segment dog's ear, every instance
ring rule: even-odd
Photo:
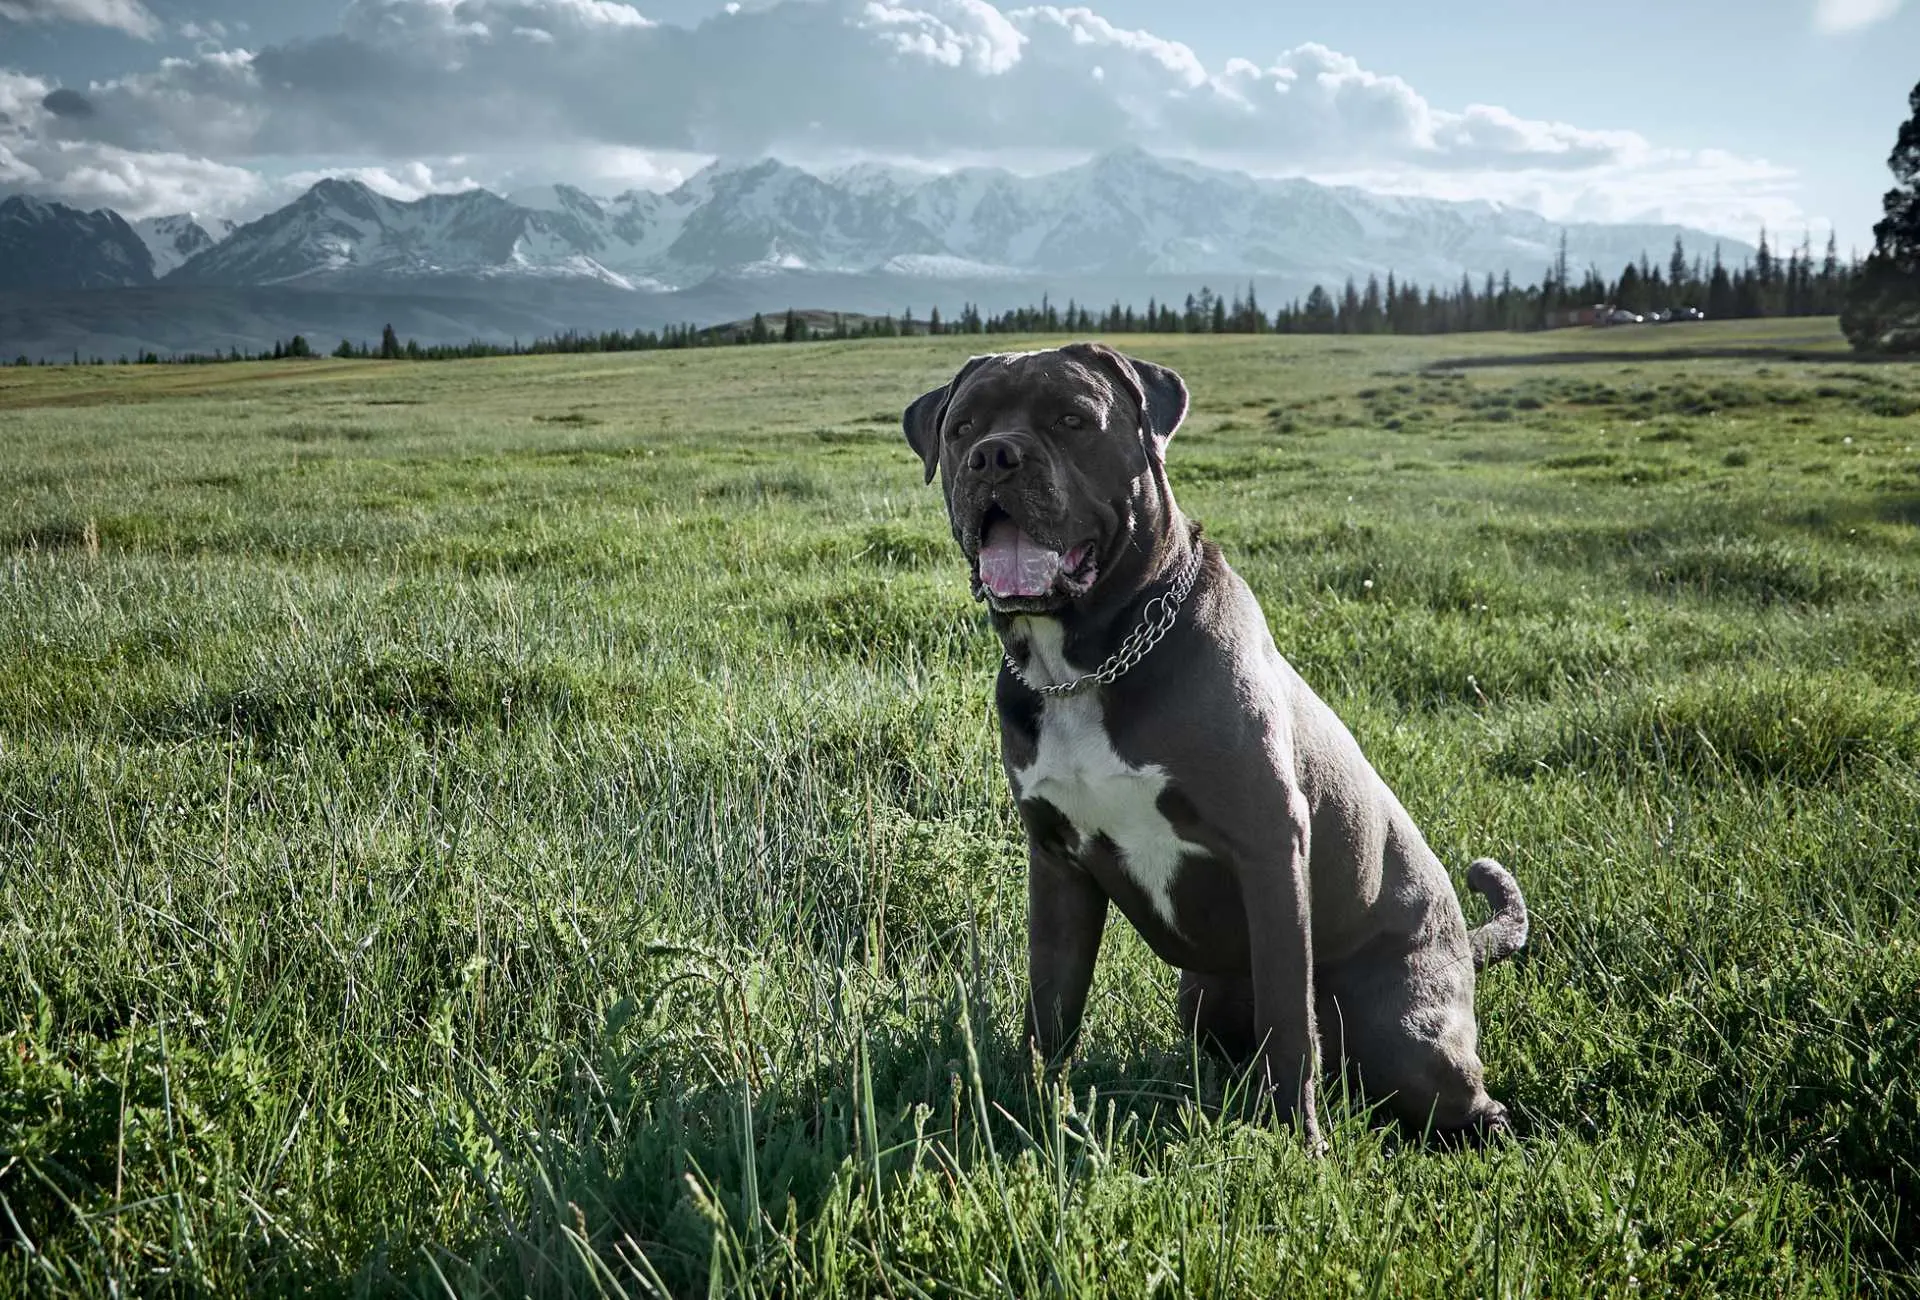
[[[1142,414],[1142,433],[1153,453],[1163,460],[1167,445],[1184,420],[1189,404],[1188,389],[1179,374],[1169,367],[1127,356],[1103,343],[1071,344],[1062,351],[1081,354],[1118,377],[1134,398]]]
[[[966,362],[951,381],[920,396],[907,407],[902,418],[902,426],[907,442],[923,460],[926,482],[931,483],[938,471],[940,430],[953,395],[971,372],[989,358],[977,355]]]

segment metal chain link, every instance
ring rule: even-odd
[[[1013,676],[1029,689],[1044,697],[1070,695],[1092,684],[1110,684],[1140,662],[1161,640],[1176,621],[1181,607],[1197,579],[1203,560],[1202,548],[1196,544],[1189,565],[1169,590],[1147,602],[1142,611],[1141,621],[1129,633],[1115,652],[1095,670],[1065,682],[1037,687],[1008,653],[1003,653],[1004,662]]]

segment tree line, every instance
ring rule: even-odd
[[[1896,183],[1883,197],[1883,218],[1874,226],[1875,246],[1865,263],[1859,268],[1840,319],[1841,328],[1857,351],[1873,353],[1920,355],[1920,84],[1916,84],[1909,96],[1910,115],[1900,128],[1886,163]]]
[[[970,302],[949,318],[936,307],[918,319],[910,307],[899,316],[788,310],[783,317],[758,313],[747,321],[718,326],[670,325],[658,330],[571,331],[525,343],[420,344],[385,325],[378,343],[342,339],[330,354],[336,358],[427,361],[563,353],[592,353],[945,334],[1120,333],[1434,334],[1480,331],[1528,331],[1572,323],[1573,312],[1602,305],[1642,314],[1660,309],[1693,308],[1712,318],[1834,315],[1845,303],[1859,266],[1841,260],[1832,235],[1817,260],[1808,237],[1781,259],[1763,229],[1755,256],[1729,268],[1717,245],[1709,259],[1689,252],[1679,236],[1664,262],[1643,255],[1610,279],[1593,265],[1574,278],[1563,233],[1556,259],[1536,285],[1515,285],[1510,274],[1463,279],[1446,287],[1369,274],[1363,285],[1350,276],[1336,293],[1320,285],[1268,312],[1252,284],[1227,296],[1204,286],[1178,304],[1151,297],[1143,309],[1116,301],[1099,311],[1070,299],[1063,307],[1044,295],[1040,303],[989,315]],[[202,364],[247,360],[280,360],[318,355],[308,339],[298,334],[265,350],[160,355],[150,350],[131,360],[140,364]]]

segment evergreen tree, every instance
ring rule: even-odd
[[[1381,286],[1376,276],[1370,275],[1360,305],[1358,328],[1362,333],[1380,333],[1385,327],[1385,314],[1383,306]]]
[[[1337,327],[1336,312],[1332,298],[1322,286],[1316,284],[1309,293],[1301,313],[1300,328],[1306,332],[1317,333],[1333,333]]]
[[[1709,316],[1718,319],[1734,315],[1735,301],[1734,289],[1721,257],[1720,248],[1716,245],[1714,253],[1711,276],[1708,282],[1706,294],[1707,302],[1706,311]]]
[[[381,359],[389,360],[398,359],[402,356],[402,350],[393,326],[389,323],[383,327],[380,349],[378,354]]]
[[[1814,307],[1815,314],[1829,314],[1838,310],[1839,302],[1840,269],[1837,248],[1837,233],[1831,229],[1817,283]]]
[[[1626,310],[1638,313],[1644,310],[1643,282],[1638,267],[1632,263],[1628,263],[1624,268],[1612,299],[1618,306]]]
[[[1361,299],[1354,279],[1350,275],[1346,280],[1337,315],[1337,330],[1343,334],[1350,334],[1358,331],[1361,312]]]
[[[1840,326],[1856,350],[1896,353],[1920,353],[1920,84],[1916,84],[1909,98],[1911,115],[1901,126],[1887,164],[1897,183],[1883,198],[1883,219],[1875,225],[1875,248],[1853,278]]]

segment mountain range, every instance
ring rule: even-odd
[[[201,223],[188,214],[137,221],[20,196],[0,201],[0,355],[98,350],[109,343],[167,350],[257,345],[289,334],[301,318],[331,325],[348,298],[387,310],[430,300],[450,305],[422,341],[502,338],[523,326],[602,328],[710,320],[794,306],[868,312],[973,301],[989,311],[1036,300],[1042,292],[1104,304],[1254,281],[1269,302],[1387,270],[1424,284],[1506,273],[1531,283],[1554,261],[1563,232],[1573,266],[1598,265],[1610,274],[1643,254],[1663,259],[1677,235],[1697,251],[1717,242],[1736,261],[1751,249],[1698,230],[1662,224],[1558,224],[1514,206],[1383,195],[1296,179],[1263,179],[1125,149],[1040,177],[980,167],[935,174],[870,164],[817,174],[776,160],[710,165],[670,192],[632,191],[604,198],[561,184],[497,194],[481,189],[396,201],[350,179],[324,179],[283,207],[242,225]],[[177,320],[152,338],[157,312],[120,310],[136,300],[104,289],[144,290],[138,301],[172,301]],[[42,318],[11,296],[71,290]],[[260,311],[257,323],[237,319],[233,304],[244,299]]]

